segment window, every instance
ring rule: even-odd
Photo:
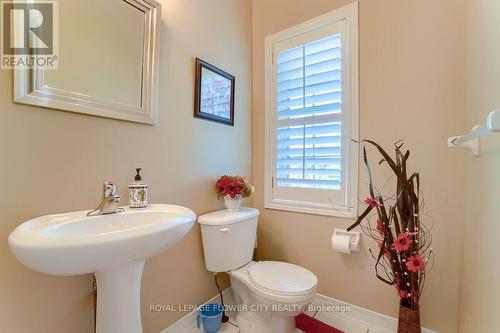
[[[273,35],[266,38],[266,175],[265,208],[347,217],[355,217],[357,206],[357,189],[358,147],[351,139],[357,139],[357,84],[357,2],[300,25]]]

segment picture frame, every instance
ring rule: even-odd
[[[234,127],[234,111],[235,89],[235,77],[221,69],[214,66],[196,57],[195,99],[194,117],[229,125]]]

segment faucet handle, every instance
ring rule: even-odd
[[[117,195],[117,187],[115,183],[111,181],[105,181],[103,185],[103,194],[104,198],[112,197]]]
[[[86,216],[93,216],[111,214],[119,213],[124,211],[124,209],[117,207],[117,203],[119,203],[121,199],[117,192],[117,188],[116,184],[110,181],[105,181],[103,184],[103,196],[99,205],[96,209],[88,212]]]

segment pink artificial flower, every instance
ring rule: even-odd
[[[398,288],[398,295],[402,298],[409,298],[408,292],[405,290],[399,290]]]
[[[229,195],[230,195],[231,198],[235,198],[239,193],[240,195],[241,190],[244,185],[244,180],[240,177],[233,177],[225,175],[226,176],[223,176],[217,181],[216,186],[217,191],[224,196]]]
[[[409,271],[414,272],[422,271],[424,270],[426,265],[423,257],[419,255],[413,255],[407,259],[406,266]]]
[[[375,200],[370,197],[367,197],[364,201],[366,204],[370,206],[376,208],[374,207],[378,207],[380,206]]]
[[[245,177],[237,176],[230,176],[224,175],[218,179],[215,185],[217,192],[219,196],[229,196],[234,199],[239,195],[243,197],[248,197],[252,194],[254,190],[253,186],[249,184]]]
[[[380,235],[384,235],[384,231],[382,222],[379,217],[376,222],[377,224],[376,228]]]
[[[394,242],[392,246],[396,251],[400,252],[407,251],[410,247],[413,241],[409,236],[413,235],[407,232],[405,233],[401,233]]]
[[[229,181],[229,177],[227,176],[222,176],[216,183],[216,188],[219,192],[223,192],[224,189],[226,185]]]

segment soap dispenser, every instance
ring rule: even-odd
[[[148,185],[143,183],[141,173],[142,169],[137,167],[136,171],[137,173],[135,177],[135,181],[129,185],[129,208],[143,208],[148,206]]]

